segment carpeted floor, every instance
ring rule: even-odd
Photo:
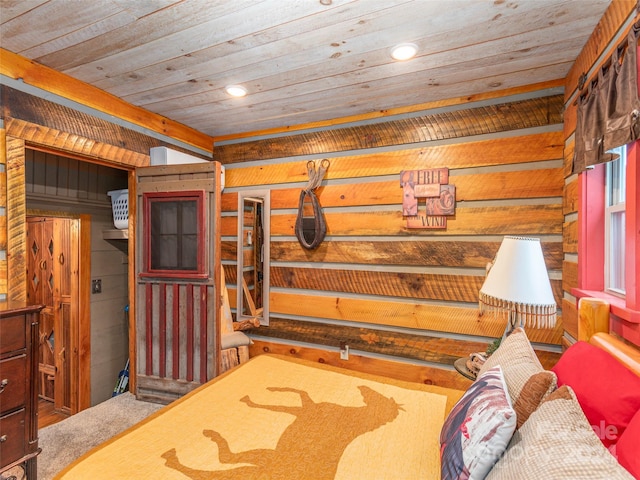
[[[132,393],[126,392],[55,424],[39,430],[39,445],[42,451],[37,460],[38,480],[50,480],[68,464],[92,448],[136,423],[163,406],[152,403],[137,401]]]

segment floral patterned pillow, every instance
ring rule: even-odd
[[[502,368],[498,365],[481,374],[452,409],[443,426],[440,437],[441,451],[441,471],[443,480],[458,479],[483,479],[504,452],[516,428],[516,414],[512,406],[503,375]]]

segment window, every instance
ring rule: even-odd
[[[625,211],[626,189],[626,146],[614,150],[620,157],[616,160],[606,164],[605,201],[604,221],[605,225],[605,262],[604,269],[605,291],[621,296],[625,296]]]
[[[570,290],[576,298],[593,297],[601,298],[609,302],[611,309],[611,330],[634,343],[640,345],[640,283],[638,279],[640,272],[640,156],[640,140],[626,146],[626,154],[616,161],[596,165],[578,175],[578,287]]]
[[[206,277],[204,257],[204,212],[203,208],[204,192],[162,192],[160,193],[145,193],[143,197],[144,225],[144,240],[146,248],[145,268],[141,275],[149,276],[202,278]]]

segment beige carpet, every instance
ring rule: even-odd
[[[39,431],[39,445],[42,451],[37,460],[38,480],[50,480],[63,468],[77,458],[92,448],[141,420],[162,407],[161,405],[136,400],[133,394],[126,392]]]

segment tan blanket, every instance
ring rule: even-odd
[[[433,391],[448,393],[443,389],[393,380],[277,356],[261,355],[185,396],[117,437],[91,451],[62,472],[57,478],[66,480],[133,479],[326,479],[434,479],[439,478],[439,435],[447,405],[456,399],[458,392],[451,390],[451,398]]]

